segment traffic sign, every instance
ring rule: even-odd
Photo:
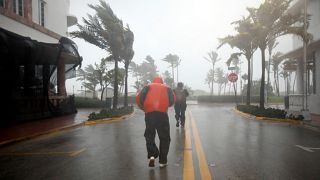
[[[235,70],[235,67],[228,67],[228,70]]]
[[[230,73],[228,76],[228,80],[231,82],[236,82],[238,79],[238,75],[235,73]]]

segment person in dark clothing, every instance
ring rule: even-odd
[[[176,97],[176,101],[174,106],[175,112],[175,117],[177,122],[176,123],[176,127],[179,127],[179,121],[182,128],[185,124],[185,113],[187,105],[186,103],[186,99],[189,95],[188,91],[185,89],[183,89],[183,84],[184,83],[180,82],[177,84],[177,88],[174,89],[174,92]]]
[[[149,164],[150,167],[154,167],[156,157],[159,157],[159,163],[160,167],[165,167],[167,164],[167,155],[169,151],[170,141],[170,131],[169,118],[167,112],[168,108],[174,104],[175,100],[175,96],[172,89],[163,84],[161,77],[156,77],[152,83],[146,86],[140,91],[136,97],[136,102],[139,107],[145,112],[145,119],[146,127],[144,135],[146,140],[146,145],[148,154]],[[159,149],[155,143],[155,137],[157,131],[159,138],[160,142]]]

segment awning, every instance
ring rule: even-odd
[[[59,43],[49,43],[41,42],[34,40],[29,37],[22,36],[18,34],[9,31],[2,28],[0,28],[0,54],[9,59],[14,61],[15,63],[22,64],[32,64],[41,65],[45,64],[56,65],[59,58],[63,58],[66,64],[73,64],[76,66],[81,64],[82,59],[77,51],[77,47],[73,41],[63,36],[59,41]]]

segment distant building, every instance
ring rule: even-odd
[[[79,55],[77,48],[74,42],[66,37],[68,27],[74,25],[77,21],[76,17],[69,15],[69,0],[0,0],[0,54],[1,58],[0,65],[0,83],[2,84],[0,89],[1,103],[5,107],[1,109],[1,115],[5,115],[0,119],[0,125],[8,124],[57,115],[76,112],[74,105],[73,97],[66,94],[65,80],[74,76],[74,71],[77,66],[81,64],[82,59]]]
[[[310,113],[310,117],[313,122],[320,125],[320,32],[320,0],[295,0],[292,7],[289,9],[288,13],[296,13],[300,11],[304,12],[305,6],[305,1],[307,1],[307,13],[311,15],[310,19],[310,24],[307,31],[313,35],[313,40],[308,44],[307,49],[307,62],[305,67],[304,64],[304,51],[302,39],[297,37],[293,37],[293,49],[282,57],[288,59],[294,62],[284,67],[284,69],[292,70],[297,73],[297,80],[296,87],[297,91],[293,94],[289,94],[289,110],[294,111],[303,111],[308,110]]]

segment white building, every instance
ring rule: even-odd
[[[301,39],[296,36],[293,37],[293,49],[283,56],[286,58],[296,61],[295,70],[297,74],[297,81],[296,85],[297,93],[289,95],[289,110],[296,111],[306,111],[310,113],[310,118],[314,124],[320,125],[320,0],[295,0],[293,5],[289,11],[289,13],[295,13],[299,11],[304,12],[305,7],[307,7],[307,13],[311,15],[310,24],[307,31],[313,35],[313,40],[308,44],[306,54],[306,63],[304,63],[304,52],[303,43]]]
[[[76,17],[69,15],[69,0],[0,0],[0,55],[1,59],[0,66],[0,82],[4,85],[0,89],[0,94],[3,96],[2,103],[7,106],[1,110],[1,114],[8,114],[8,119],[12,119],[25,120],[46,117],[55,114],[71,113],[75,111],[72,97],[67,96],[65,85],[66,78],[70,77],[76,66],[81,64],[82,59],[79,55],[75,43],[66,37],[67,35],[68,27],[74,25],[77,21]]]
[[[57,43],[62,36],[67,36],[67,28],[72,25],[76,24],[77,20],[75,16],[69,15],[69,11],[70,1],[68,0],[0,0],[0,27],[20,35],[29,37],[32,39],[42,42]]]

